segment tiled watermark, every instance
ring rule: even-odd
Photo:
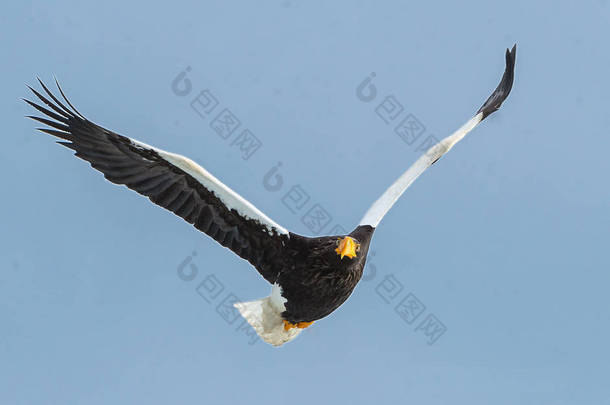
[[[318,201],[312,199],[311,194],[302,184],[296,183],[285,187],[285,182],[284,176],[281,172],[282,162],[279,162],[273,166],[263,175],[262,184],[265,190],[274,193],[282,192],[279,195],[280,200],[285,208],[294,215],[298,215],[300,222],[313,234],[317,236],[322,234],[335,235],[343,235],[347,233],[344,227],[336,223],[333,224],[333,215]]]
[[[390,126],[395,134],[406,144],[411,147],[414,147],[416,152],[425,152],[432,146],[440,141],[432,134],[426,134],[426,127],[413,113],[406,110],[403,104],[398,100],[394,94],[387,94],[372,110],[386,126]],[[373,72],[364,78],[356,88],[356,97],[361,101],[365,103],[371,103],[377,99],[378,92],[377,87],[373,82],[377,75]]]
[[[176,269],[177,275],[181,281],[194,284],[195,293],[208,305],[214,307],[216,314],[228,325],[234,329],[236,333],[239,333],[245,336],[249,345],[254,345],[260,340],[254,329],[248,323],[240,314],[233,304],[242,301],[232,291],[228,290],[216,274],[212,273],[201,273],[198,267],[193,261],[198,252],[194,251],[179,263]]]
[[[188,97],[190,107],[199,118],[205,121],[209,120],[209,127],[222,139],[228,142],[230,146],[238,150],[243,160],[248,160],[252,157],[262,148],[263,144],[261,140],[249,129],[243,125],[241,120],[237,117],[229,107],[221,105],[217,96],[208,88],[201,89],[197,92],[193,92],[193,85],[189,75],[192,69],[189,65],[171,81],[171,89],[174,94],[180,98],[184,98]]]
[[[388,274],[378,283],[375,289],[376,293],[386,304],[390,304],[394,307],[394,311],[403,321],[407,325],[411,327],[416,325],[413,331],[423,333],[426,338],[428,345],[433,345],[447,331],[446,327],[434,314],[430,313],[422,320],[421,316],[426,312],[426,305],[412,292],[408,292],[404,295],[404,285],[392,274]],[[419,319],[420,323],[414,323]]]

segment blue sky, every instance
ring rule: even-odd
[[[608,79],[610,8],[607,1],[417,2],[279,1],[134,3],[22,1],[6,5],[0,19],[3,59],[1,79],[4,135],[0,158],[4,195],[0,217],[0,404],[324,403],[513,404],[608,404],[610,322],[608,245],[610,224]],[[305,235],[323,234],[338,225],[350,230],[377,196],[420,155],[419,144],[429,137],[444,137],[471,117],[501,79],[505,49],[518,42],[515,88],[506,103],[412,186],[381,223],[374,238],[366,276],[345,305],[279,350],[252,340],[222,304],[233,296],[247,301],[267,295],[269,286],[249,265],[175,217],[132,192],[112,185],[22,117],[32,112],[19,98],[28,95],[25,84],[34,85],[36,74],[49,83],[56,74],[74,105],[91,120],[122,134],[191,157],[286,228]],[[385,123],[377,107],[390,96],[404,108],[397,120],[416,119],[423,131],[408,143],[394,132],[397,121]],[[225,139],[213,130],[212,119],[225,108],[238,118],[240,127]],[[190,105],[204,91],[219,104],[209,115],[200,116]],[[356,96],[356,88],[372,73],[377,96],[367,103]],[[247,128],[261,146],[245,152],[237,137]],[[308,227],[307,212],[322,209],[328,218],[317,228]],[[404,302],[416,302],[421,310],[414,319],[398,315]],[[191,86],[182,96],[171,83],[184,71]],[[441,332],[426,335],[427,322],[435,322]],[[291,205],[296,189],[302,199]],[[213,297],[204,288],[219,288]]]

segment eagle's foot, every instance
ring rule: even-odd
[[[284,326],[284,330],[287,331],[291,329],[296,328],[303,329],[308,327],[314,323],[314,321],[308,322],[302,322],[292,323],[286,320],[283,320]]]

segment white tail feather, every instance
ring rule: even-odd
[[[277,347],[295,338],[299,335],[302,329],[296,328],[285,330],[282,315],[283,309],[278,308],[275,304],[276,298],[272,292],[271,296],[255,301],[234,303],[234,306],[239,310],[241,314],[255,330],[264,341]]]

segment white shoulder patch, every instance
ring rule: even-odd
[[[278,224],[263,213],[251,203],[242,197],[219,180],[202,167],[190,159],[180,155],[164,151],[133,139],[130,139],[134,144],[143,148],[153,150],[158,153],[160,157],[169,163],[179,168],[190,175],[221,200],[229,210],[234,209],[243,217],[257,221],[265,227],[271,235],[274,231],[280,234],[289,235],[288,230]]]

